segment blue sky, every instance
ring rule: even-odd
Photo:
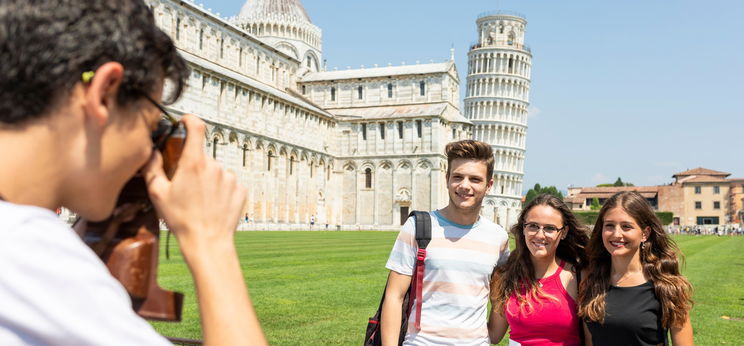
[[[468,46],[477,40],[475,21],[480,12],[508,9],[525,15],[528,21],[526,43],[532,48],[533,60],[531,99],[525,170],[525,190],[535,184],[554,185],[563,191],[569,186],[591,186],[614,181],[617,177],[637,185],[670,184],[672,174],[699,166],[732,173],[732,177],[744,177],[744,1],[690,1],[630,0],[626,1],[552,0],[462,0],[458,1],[430,0],[302,0],[312,22],[323,30],[323,53],[329,69],[366,66],[448,60],[451,46],[456,49],[456,62],[464,93]],[[203,4],[224,17],[237,15],[244,0],[204,0]]]

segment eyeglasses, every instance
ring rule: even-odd
[[[550,236],[554,235],[565,228],[565,226],[560,228],[553,225],[539,225],[538,223],[530,222],[524,225],[524,229],[528,234],[533,235],[537,234],[542,228],[545,235]]]
[[[178,120],[173,116],[161,105],[145,92],[140,92],[145,99],[147,100],[161,112],[161,118],[155,130],[151,132],[151,137],[153,144],[153,150],[161,150],[167,139],[175,133],[179,126]]]
[[[155,130],[151,132],[151,137],[153,144],[153,150],[161,150],[163,147],[167,139],[173,135],[179,129],[179,121],[173,116],[161,105],[157,102],[146,92],[138,90],[139,95],[140,94],[161,112],[161,118]],[[95,71],[87,71],[82,73],[81,79],[83,83],[89,84],[95,75]]]

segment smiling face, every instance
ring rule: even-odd
[[[526,245],[530,252],[532,258],[554,258],[560,241],[565,237],[565,232],[562,214],[557,210],[552,207],[545,205],[536,205],[530,209],[525,218],[525,226],[522,231],[525,239]],[[535,231],[536,226],[542,228]],[[546,232],[546,229],[551,231]]]
[[[470,211],[475,210],[479,210],[483,199],[493,183],[493,180],[487,177],[487,167],[485,162],[481,160],[469,159],[456,159],[451,162],[451,167],[447,181],[447,185],[450,202],[449,205],[457,210],[465,210]]]
[[[634,256],[639,256],[639,250],[642,241],[646,241],[650,231],[649,229],[642,229],[634,218],[629,215],[622,207],[616,207],[611,209],[605,214],[602,225],[602,238],[604,246],[611,256],[615,257]]]

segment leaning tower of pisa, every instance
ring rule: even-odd
[[[489,195],[484,199],[482,215],[505,227],[509,226],[516,222],[521,206],[522,185],[523,181],[531,67],[531,50],[524,44],[525,28],[527,23],[524,16],[512,13],[496,12],[481,14],[476,21],[480,40],[471,45],[468,55],[468,70],[466,92],[464,102],[465,116],[474,123],[474,138],[491,144],[495,155],[494,184]]]

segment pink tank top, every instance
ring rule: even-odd
[[[538,300],[532,300],[533,311],[528,314],[519,311],[519,304],[515,294],[508,299],[505,309],[505,316],[510,328],[510,339],[519,343],[524,346],[539,345],[567,345],[580,346],[579,329],[579,320],[577,316],[577,307],[576,303],[563,286],[560,279],[560,275],[566,262],[561,261],[559,267],[553,275],[539,280],[543,292],[557,298],[558,301],[548,298],[541,298],[542,306]],[[509,311],[517,313],[511,315]]]

